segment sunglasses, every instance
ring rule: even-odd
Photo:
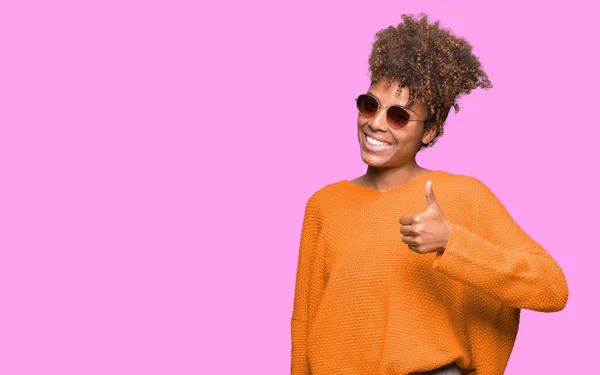
[[[386,115],[388,124],[395,129],[400,129],[407,125],[411,121],[426,121],[427,119],[423,120],[411,119],[409,113],[405,108],[398,105],[393,105],[389,106],[380,103],[377,98],[367,94],[360,94],[356,100],[358,110],[361,115],[366,118],[370,118],[374,117],[382,106],[387,108],[387,113]]]

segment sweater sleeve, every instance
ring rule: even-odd
[[[310,274],[312,262],[314,255],[314,250],[320,229],[320,221],[314,195],[313,195],[306,204],[301,234],[297,268],[293,309],[291,320],[291,375],[310,375],[307,357],[308,304],[309,296]]]
[[[565,307],[568,297],[568,288],[564,274],[556,261],[517,224],[500,201],[486,185],[474,178],[470,178],[472,191],[473,206],[473,230],[451,222],[452,230],[445,250],[436,256],[433,267],[447,276],[480,290],[498,299],[508,306],[544,312],[560,311]]]

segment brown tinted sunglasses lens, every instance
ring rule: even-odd
[[[402,108],[398,106],[392,106],[388,108],[387,115],[388,122],[392,127],[397,128],[401,128],[407,125],[410,119],[410,115],[407,111]]]
[[[357,99],[357,107],[361,115],[368,117],[375,115],[377,111],[378,107],[378,102],[372,97],[368,95],[362,94]]]

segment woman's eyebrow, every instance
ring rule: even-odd
[[[416,114],[417,114],[414,110],[409,107],[401,106],[403,105],[393,104],[395,105],[412,112]],[[366,93],[374,97],[378,100],[380,101],[380,99],[375,95],[371,92],[369,91]]]

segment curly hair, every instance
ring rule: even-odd
[[[423,101],[426,105],[428,113],[424,129],[436,128],[436,135],[429,144],[422,143],[421,148],[433,146],[438,138],[443,134],[444,124],[451,108],[458,112],[460,108],[457,101],[461,94],[467,94],[477,87],[488,89],[493,85],[483,70],[478,58],[472,52],[472,47],[465,39],[457,37],[450,30],[440,28],[439,21],[429,24],[427,14],[421,13],[421,19],[405,14],[401,15],[403,22],[396,27],[391,26],[376,33],[376,37],[369,60],[369,70],[371,74],[371,85],[385,79],[390,86],[392,81],[400,81],[399,87],[409,86],[409,106],[415,101]]]

